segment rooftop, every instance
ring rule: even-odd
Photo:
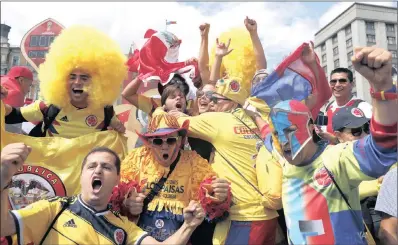
[[[377,5],[365,3],[360,3],[354,2],[353,4],[344,11],[341,13],[326,25],[319,30],[319,31],[315,33],[315,37],[317,35],[329,26],[335,21],[346,13],[353,8],[360,5],[364,6],[368,6],[377,8],[381,8],[393,10],[397,10],[398,9],[394,7],[390,7]]]

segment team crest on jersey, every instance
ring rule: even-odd
[[[322,188],[325,188],[331,185],[333,182],[329,175],[327,171],[324,167],[323,167],[316,171],[313,177],[314,180],[317,185]]]
[[[116,229],[114,232],[114,238],[117,244],[123,244],[123,242],[125,238],[125,234],[123,230],[121,229]]]
[[[48,169],[43,167],[37,166],[27,165],[23,165],[13,177],[11,186],[9,190],[9,201],[12,209],[20,209],[25,207],[39,200],[46,199],[57,196],[66,196],[66,190],[64,185],[61,179],[55,173]]]
[[[362,117],[364,117],[364,113],[362,112],[363,111],[357,108],[353,108],[351,111],[352,115],[359,118]]]
[[[96,116],[94,115],[89,115],[86,119],[85,121],[88,126],[93,127],[97,125],[98,121]]]
[[[161,219],[157,219],[155,222],[155,224],[156,228],[160,229],[164,227],[164,221]]]

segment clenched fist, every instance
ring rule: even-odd
[[[351,59],[355,70],[359,72],[371,85],[375,91],[383,91],[391,89],[392,85],[392,79],[391,75],[392,65],[392,57],[391,53],[384,49],[375,47],[358,47],[354,49],[354,55]]]
[[[244,23],[246,28],[249,32],[250,33],[256,33],[257,31],[257,24],[255,20],[253,19],[249,19],[247,16],[246,19],[245,18]]]
[[[189,205],[184,209],[183,214],[184,218],[184,222],[188,227],[195,228],[200,225],[203,221],[205,217],[205,213],[202,207],[199,202],[194,201],[190,201]]]
[[[142,193],[137,193],[137,192],[136,188],[132,188],[128,194],[128,198],[125,199],[123,205],[128,209],[131,214],[136,216],[141,214],[143,210],[143,208],[144,200],[146,196]]]
[[[202,37],[207,37],[209,32],[210,26],[210,24],[206,23],[202,24],[199,27],[200,33]]]
[[[220,202],[224,202],[227,199],[230,187],[230,185],[228,181],[227,180],[215,177],[214,176],[211,185],[213,192],[214,197]]]
[[[28,146],[23,143],[12,143],[14,144],[9,144],[4,147],[1,152],[1,189],[2,191],[11,180],[13,176],[23,164],[27,158],[31,151],[31,147]]]

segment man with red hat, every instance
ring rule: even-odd
[[[1,85],[8,90],[8,96],[4,99],[4,103],[8,104],[14,107],[20,107],[24,106],[24,99],[27,93],[29,93],[31,87],[33,82],[33,74],[28,68],[20,66],[14,66],[9,71],[6,76],[1,77]]]
[[[1,86],[7,89],[8,95],[4,100],[4,104],[5,103],[13,107],[23,107],[25,103],[25,97],[29,92],[33,82],[33,74],[28,68],[21,66],[14,66],[9,71],[6,76],[1,76]],[[13,125],[6,125],[6,130],[10,132],[17,133],[22,133],[22,124],[15,124]]]

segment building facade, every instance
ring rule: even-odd
[[[359,46],[375,46],[389,50],[392,54],[393,58],[392,62],[394,67],[398,68],[397,47],[397,40],[398,34],[397,29],[397,8],[380,6],[360,3],[355,3],[329,23],[315,34],[315,40],[314,42],[315,50],[325,71],[327,77],[330,78],[330,73],[334,68],[343,67],[351,69],[354,74],[354,81],[355,85],[353,92],[357,97],[370,103],[371,99],[369,93],[370,85],[359,73],[354,71],[351,61],[354,47]]]
[[[27,95],[25,99],[34,100],[38,99],[39,89],[39,85],[37,77],[37,73],[33,67],[28,63],[24,57],[21,52],[20,46],[15,46],[10,44],[8,36],[11,29],[11,27],[5,24],[1,24],[0,28],[1,32],[0,47],[1,45],[1,52],[0,75],[6,75],[9,70],[14,66],[25,66],[29,68],[33,72],[34,76],[34,81],[30,91]]]

